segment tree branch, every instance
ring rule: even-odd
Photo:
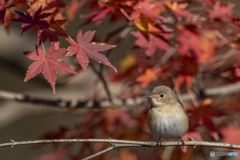
[[[96,157],[104,153],[106,153],[116,148],[113,146],[110,147],[105,149],[92,155],[87,157],[81,160],[88,160]]]
[[[40,106],[51,105],[52,107],[61,108],[99,108],[116,107],[123,106],[134,107],[142,105],[147,105],[149,104],[146,98],[146,97],[131,98],[123,99],[112,99],[112,102],[108,100],[100,101],[84,100],[86,101],[74,100],[67,100],[59,98],[60,99],[52,99],[36,97],[30,95],[18,93],[11,92],[3,90],[0,90],[0,99],[11,100],[22,102],[34,103],[37,104],[46,104]],[[230,84],[214,88],[208,89],[206,89],[203,93],[204,96],[200,96],[196,94],[192,96],[197,99],[201,98],[212,97],[226,96],[229,95],[236,93],[240,91],[240,82]],[[190,101],[191,99],[190,95],[188,94],[182,94],[181,97],[182,101]]]
[[[170,59],[172,55],[176,53],[177,50],[176,47],[172,47],[168,50],[170,51],[167,51],[161,59],[155,64],[154,69],[158,69],[165,63],[169,60],[169,57]]]
[[[104,153],[106,153],[116,148],[137,147],[158,147],[158,142],[150,141],[134,141],[126,140],[106,139],[53,139],[51,140],[43,140],[23,141],[17,142],[13,140],[12,141],[8,143],[4,143],[0,144],[0,148],[3,147],[11,147],[23,145],[41,144],[56,143],[82,143],[86,142],[97,143],[110,143],[112,147],[109,147],[88,157],[85,158],[85,160],[91,159]],[[199,141],[189,136],[188,137],[192,140],[188,141],[185,141],[184,145],[187,146],[193,146],[194,148],[198,146],[205,147],[214,147],[221,148],[236,149],[240,150],[240,145],[228,143],[215,142]],[[168,142],[161,142],[161,147],[168,146],[182,146],[182,144],[177,141],[170,141]]]
[[[93,64],[90,65],[95,74],[98,76],[101,81],[106,92],[108,97],[109,101],[112,102],[112,97],[106,82],[102,74],[102,73],[101,69],[100,71],[97,71],[97,70]]]

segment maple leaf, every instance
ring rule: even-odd
[[[39,26],[40,28],[44,27],[42,28],[47,28],[49,27],[49,23],[47,21],[43,20],[40,20],[50,16],[51,15],[53,14],[51,13],[42,13],[41,15],[42,10],[42,7],[41,7],[34,13],[33,17],[27,12],[26,11],[26,16],[24,13],[17,11],[15,11],[21,18],[11,20],[11,21],[24,23],[22,25],[23,29],[21,35],[27,30],[34,26]]]
[[[136,45],[140,47],[145,48],[146,55],[150,57],[154,54],[157,48],[162,50],[167,51],[169,50],[169,46],[165,40],[165,38],[164,37],[160,37],[162,38],[147,33],[147,35],[149,38],[148,40],[144,37],[142,33],[138,31],[134,32],[132,32],[132,36],[133,35],[138,38],[135,43]]]
[[[72,21],[74,18],[77,12],[81,10],[84,5],[88,0],[82,0],[78,2],[77,0],[72,0],[69,4],[67,8],[66,14],[68,15],[68,21]]]
[[[183,34],[182,35],[177,37],[177,39],[181,44],[181,45],[178,49],[180,53],[180,54],[185,55],[189,57],[191,57],[193,52],[196,55],[201,55],[201,54],[203,50],[203,45],[201,41],[201,36],[198,34],[193,33],[190,31],[189,31],[182,26],[179,26],[179,30],[181,30]]]
[[[115,46],[102,43],[94,43],[96,42],[89,43],[92,39],[95,33],[95,31],[90,31],[86,32],[83,36],[82,31],[79,31],[77,35],[77,39],[78,43],[73,40],[69,38],[67,38],[67,40],[71,45],[68,49],[67,56],[75,55],[76,53],[77,60],[84,70],[86,73],[88,62],[89,62],[89,58],[93,59],[98,62],[109,66],[115,70],[116,73],[117,71],[111,64],[105,56],[99,53],[99,51],[105,51],[115,47]]]
[[[92,22],[96,22],[96,25],[99,25],[107,15],[109,15],[111,11],[111,9],[109,8],[104,7],[103,9],[101,6],[100,10],[101,9],[100,11],[95,11],[91,13],[83,15],[81,15],[81,18],[88,18],[88,20],[84,23],[79,26],[83,26]]]
[[[67,33],[66,33],[60,25],[62,25],[68,20],[55,20],[51,19],[49,23],[50,27],[49,28],[45,28],[42,30],[40,30],[39,40],[39,44],[40,46],[42,42],[43,44],[48,38],[52,45],[54,44],[52,43],[59,43],[59,40],[57,36],[68,37]]]
[[[126,72],[127,71],[131,68],[135,66],[136,64],[136,55],[132,54],[130,54],[126,56],[120,63],[119,71],[122,73]]]
[[[140,30],[144,32],[154,33],[158,33],[162,31],[160,30],[163,30],[155,21],[145,16],[144,14],[140,13],[139,18],[136,18],[138,19],[133,21],[133,22],[136,27]],[[137,13],[135,14],[133,14],[132,17],[137,16],[136,14],[139,14]]]
[[[137,56],[140,56],[140,54],[129,54],[129,55],[124,58],[124,59],[120,61],[120,65],[117,70],[118,70],[118,73],[113,72],[113,71],[106,75],[106,79],[109,80],[116,82],[123,81],[121,80],[126,79],[130,80],[135,79],[138,74],[137,69],[139,68],[139,64],[137,64]]]
[[[9,3],[9,0],[7,0],[4,4],[4,0],[0,0],[0,19],[2,22],[3,24],[4,22],[4,17],[6,13],[6,9],[9,8],[13,7],[14,6],[16,5],[12,3]]]
[[[150,69],[146,69],[144,74],[138,77],[137,77],[136,81],[141,83],[141,88],[145,88],[150,82],[155,81],[158,79],[159,74],[161,70],[159,69],[156,70],[152,68],[148,68]]]
[[[203,30],[200,31],[193,27],[196,27],[194,26],[185,26],[179,25],[178,28],[181,34],[181,35],[176,38],[181,44],[178,48],[179,53],[183,56],[185,56],[189,57],[193,60],[197,62],[199,64],[203,63],[211,59],[215,56],[216,36],[213,31]]]
[[[144,55],[146,54],[142,51],[136,54],[132,54],[132,53],[127,56],[122,60],[121,60],[119,68],[118,66],[118,71],[117,75],[114,71],[108,73],[110,74],[106,75],[106,77],[107,79],[112,81],[117,82],[124,80],[128,80],[132,81],[136,79],[139,75],[139,73],[143,73],[147,68],[152,68],[159,60],[162,56],[159,54],[156,55],[156,57],[150,59]]]
[[[208,99],[204,99],[198,108],[194,108],[194,109],[187,110],[187,113],[193,114],[189,117],[190,123],[190,127],[196,128],[196,127],[204,125],[211,131],[216,131],[215,125],[214,124],[212,120],[213,117],[219,117],[223,116],[223,113],[222,113],[214,107],[213,106],[213,102],[211,98],[206,98]]]
[[[234,5],[233,4],[225,5],[221,4],[223,3],[217,2],[216,2],[213,7],[213,11],[209,10],[208,9],[209,14],[209,18],[210,17],[214,19],[219,19],[228,18],[229,14],[230,14],[234,7]]]
[[[172,2],[172,3],[168,1],[166,2],[166,6],[174,12],[178,20],[181,20],[181,17],[184,17],[188,19],[191,19],[192,15],[190,12],[185,11],[185,10],[188,5],[187,3],[183,3],[183,4],[176,2]]]
[[[82,15],[81,18],[88,18],[88,20],[83,24],[79,26],[85,25],[91,22],[95,22],[97,25],[101,23],[106,17],[110,15],[111,19],[109,20],[116,20],[127,16],[122,13],[123,9],[124,11],[129,13],[129,12],[133,11],[133,7],[132,6],[137,3],[137,0],[124,0],[112,1],[110,0],[104,1],[100,0],[102,1],[98,1],[98,5],[94,5],[94,6],[94,8],[97,8],[98,10],[91,13],[90,14]],[[97,2],[95,1],[93,1],[94,4]]]
[[[177,79],[178,85],[181,86],[185,81],[188,86],[191,86],[193,82],[195,74],[199,71],[199,67],[194,60],[191,59],[187,57],[183,57],[183,60],[181,62],[182,66],[182,70],[181,70],[180,74]]]
[[[66,49],[64,49],[54,50],[54,46],[50,46],[48,50],[47,55],[40,47],[36,46],[36,48],[37,52],[32,51],[26,52],[23,53],[30,59],[35,61],[29,67],[26,76],[24,80],[25,82],[34,77],[42,71],[43,75],[45,78],[50,84],[52,87],[54,95],[55,93],[55,88],[56,74],[56,70],[67,72],[75,74],[78,74],[70,68],[70,66],[64,61],[57,60],[62,57],[63,57],[66,52]]]
[[[163,22],[164,18],[160,16],[163,13],[164,7],[161,3],[154,4],[154,6],[151,2],[147,1],[143,1],[145,2],[137,2],[139,3],[135,6],[134,7],[135,11],[133,12],[132,13],[130,18],[133,22],[134,24],[140,31],[145,32],[154,33],[154,34],[162,32],[168,32],[169,30],[166,26],[160,25],[158,24]]]
[[[177,79],[178,85],[181,86],[185,81],[187,85],[190,86],[192,85],[194,79],[194,75],[186,74],[181,74]]]
[[[164,8],[162,4],[163,3],[154,3],[154,5],[149,1],[142,1],[144,2],[139,2],[133,7],[135,11],[132,13],[131,18],[133,20],[138,20],[141,14],[142,14],[146,17],[154,21],[162,21],[163,19],[164,18],[160,16],[163,12]]]

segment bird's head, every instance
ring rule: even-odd
[[[151,94],[152,95],[148,95],[147,98],[150,98],[153,105],[159,105],[173,103],[178,102],[180,101],[176,94],[175,93],[172,89],[166,86],[158,86],[154,88]]]

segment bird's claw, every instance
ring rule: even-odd
[[[161,146],[161,142],[160,137],[157,142],[157,147],[160,147]]]
[[[180,137],[179,139],[181,140],[178,141],[178,145],[180,141],[181,142],[184,150],[184,144],[185,144],[184,140]]]

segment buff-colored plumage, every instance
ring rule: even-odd
[[[171,88],[164,86],[159,86],[154,88],[151,95],[146,97],[151,98],[151,106],[148,112],[148,126],[151,133],[155,138],[160,140],[160,138],[166,140],[175,140],[179,139],[188,131],[189,125],[188,117],[187,116],[184,107],[175,93]]]

